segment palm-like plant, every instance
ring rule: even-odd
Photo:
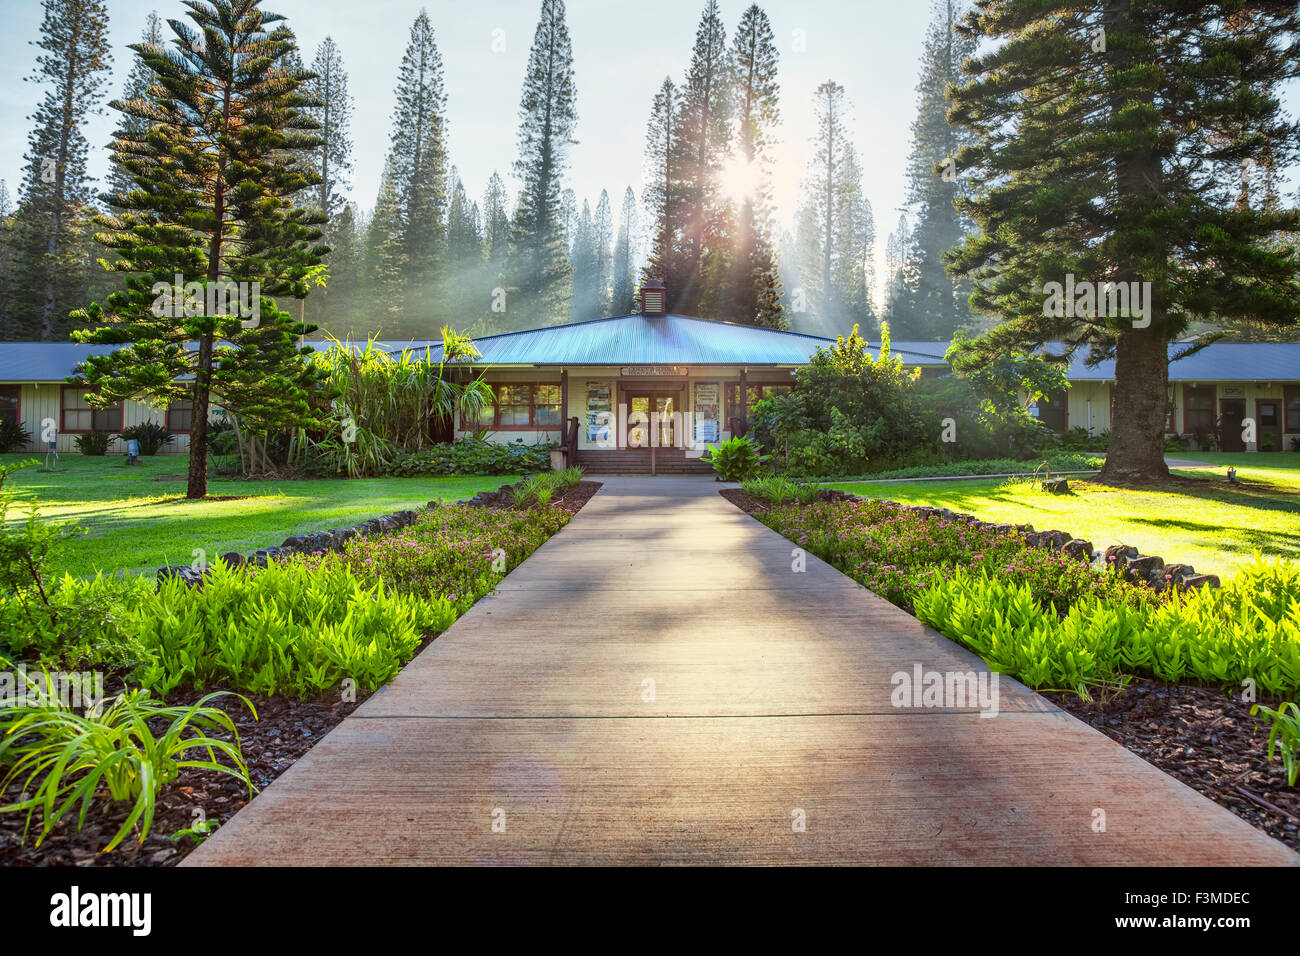
[[[0,791],[21,780],[23,794],[17,802],[0,807],[0,812],[27,811],[24,839],[37,809],[43,817],[38,846],[64,816],[78,804],[77,827],[82,828],[94,798],[105,791],[113,801],[134,801],[131,811],[103,852],[116,848],[139,822],[141,843],[152,826],[158,791],[187,768],[209,770],[238,777],[248,786],[250,798],[254,788],[240,750],[238,733],[229,715],[208,703],[226,693],[210,693],[189,707],[169,706],[152,698],[148,691],[132,690],[117,696],[101,714],[77,712],[50,695],[42,695],[37,703],[0,711],[0,766],[12,764],[0,784]],[[210,736],[209,731],[226,731],[234,736],[233,742]],[[149,722],[160,720],[168,722],[160,735],[155,734]],[[248,699],[236,694],[248,707],[254,709]],[[197,749],[199,758],[186,757]]]
[[[479,356],[470,338],[444,326],[442,330],[442,348],[435,362],[432,348],[407,348],[396,354],[383,351],[372,338],[362,347],[332,338],[330,347],[315,359],[326,371],[328,383],[336,395],[328,438],[313,443],[316,454],[335,463],[336,470],[354,477],[379,473],[401,452],[416,453],[431,444],[430,422],[455,418],[462,414],[473,418],[491,398],[491,391],[481,373],[464,379],[451,375],[449,365],[466,364]]]

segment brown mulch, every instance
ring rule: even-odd
[[[1280,759],[1267,760],[1268,723],[1249,715],[1251,705],[1220,689],[1190,684],[1170,684],[1136,677],[1124,688],[1086,700],[1070,693],[1039,691],[1054,703],[1160,769],[1241,817],[1252,825],[1300,852],[1300,786],[1289,787]],[[738,489],[722,489],[719,494],[750,515],[771,507],[766,500],[751,496]]]
[[[588,480],[582,480],[576,485],[566,490],[558,496],[552,499],[551,504],[562,509],[571,516],[575,515],[600,488],[602,483],[598,481]]]
[[[93,804],[84,828],[77,830],[75,813],[64,818],[38,848],[34,846],[41,822],[39,812],[32,818],[32,830],[23,841],[26,813],[0,813],[0,866],[173,866],[196,846],[193,836],[172,840],[170,836],[195,825],[195,810],[201,810],[208,821],[223,824],[249,801],[248,790],[238,778],[208,771],[184,770],[176,781],[160,789],[151,831],[141,844],[135,832],[109,853],[100,853],[130,813],[130,804],[116,805],[102,799]],[[257,721],[241,702],[230,696],[212,702],[226,711],[236,723],[243,753],[254,785],[263,790],[371,695],[358,690],[355,701],[344,701],[335,695],[312,700],[246,695],[257,712]],[[599,489],[601,482],[584,480],[551,500],[553,505],[574,516]],[[177,691],[167,696],[168,704],[189,705],[203,695],[192,691]],[[0,794],[0,805],[18,800],[20,788],[16,783]],[[121,689],[120,681],[108,679],[105,690],[110,695]],[[421,650],[434,638],[427,638]]]
[[[1267,760],[1267,722],[1249,715],[1251,705],[1220,689],[1136,679],[1113,697],[1098,695],[1089,702],[1069,693],[1040,692],[1054,703],[1160,769],[1224,807],[1300,853],[1300,787],[1289,787],[1280,759]]]
[[[41,822],[39,812],[33,816],[31,833],[22,841],[26,813],[0,813],[0,866],[173,866],[197,845],[188,835],[173,842],[171,835],[195,825],[195,809],[201,810],[209,822],[224,823],[249,801],[248,788],[237,778],[208,771],[184,770],[175,782],[160,789],[153,826],[142,844],[133,833],[111,852],[101,853],[131,811],[129,803],[114,804],[102,799],[91,807],[85,827],[77,831],[75,813],[64,818],[38,848],[34,846]],[[356,702],[345,702],[333,696],[311,701],[247,695],[257,712],[257,721],[239,700],[228,697],[213,701],[235,720],[252,782],[260,789],[268,785],[370,695],[358,691]],[[202,694],[177,692],[167,696],[170,704],[191,704]],[[21,788],[16,784],[4,792],[1,803],[16,799]]]

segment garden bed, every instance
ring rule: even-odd
[[[177,616],[192,603],[205,623],[220,611],[241,631],[251,603],[313,616],[322,595],[312,596],[310,580],[347,574],[357,587],[377,587],[428,610],[427,619],[451,622],[577,512],[601,486],[597,481],[582,481],[557,490],[547,503],[516,509],[509,493],[488,503],[433,504],[416,524],[371,539],[350,541],[340,553],[292,556],[283,567],[216,569],[200,590],[177,580],[162,583],[156,595],[139,581],[130,595],[159,604],[147,612],[154,617]],[[313,643],[314,634],[291,635],[288,655],[275,648],[276,637],[251,637],[248,649],[229,653],[218,635],[194,636],[183,619],[169,630],[146,628],[146,659],[158,660],[159,649],[167,649],[164,665],[108,673],[105,681],[108,697],[121,690],[125,676],[132,686],[148,686],[170,705],[192,705],[204,694],[192,688],[197,679],[207,690],[236,690],[252,701],[258,719],[234,696],[213,701],[234,720],[251,780],[259,790],[273,781],[364,701],[396,668],[421,651],[446,627],[412,633],[410,611],[395,607],[380,649],[389,656],[376,659],[369,633],[360,631],[354,643]],[[97,797],[83,829],[76,829],[75,814],[64,817],[37,848],[33,845],[42,823],[39,811],[33,817],[33,831],[23,840],[26,812],[0,813],[0,865],[84,865],[173,866],[197,845],[193,835],[172,836],[195,826],[195,809],[220,826],[250,800],[243,779],[207,770],[183,769],[175,781],[159,789],[154,823],[142,843],[137,830],[112,851],[100,852],[127,819],[132,805]],[[354,655],[339,673],[365,674],[345,700],[332,663],[339,652]],[[352,598],[359,616],[384,607],[384,601],[363,591]],[[20,785],[16,782],[0,795],[0,805],[18,800]],[[258,681],[275,683],[275,693],[249,693]],[[496,571],[498,556],[509,559],[507,571]],[[211,736],[232,741],[234,735],[219,730]],[[51,648],[32,645],[27,651],[51,653]],[[252,582],[265,575],[265,594]],[[141,644],[130,644],[130,654],[141,654]],[[97,644],[79,644],[78,654]],[[51,667],[72,664],[53,660]],[[180,653],[169,650],[177,640]]]

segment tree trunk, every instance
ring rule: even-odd
[[[205,333],[200,340],[196,371],[189,444],[189,461],[187,491],[187,498],[200,499],[206,496],[207,486],[207,449],[208,413],[210,401],[209,380],[213,349],[213,336]]]
[[[1101,482],[1135,482],[1157,481],[1170,477],[1164,458],[1164,436],[1168,419],[1168,340],[1152,328],[1121,332],[1116,351],[1114,396],[1109,445],[1105,464],[1099,476]]]

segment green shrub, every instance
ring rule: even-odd
[[[717,478],[724,481],[742,481],[756,474],[763,459],[759,454],[757,445],[747,437],[734,437],[719,444],[709,446],[711,463]]]
[[[504,444],[491,443],[478,438],[466,437],[453,442],[436,445],[413,454],[397,456],[388,473],[403,476],[524,474],[549,470],[551,444],[546,443],[531,446],[523,445],[522,440]]]
[[[139,451],[141,456],[155,456],[166,446],[174,442],[175,436],[163,425],[152,422],[143,422],[123,429],[119,436],[124,441],[135,439],[139,444]]]
[[[117,441],[117,437],[108,432],[95,430],[75,436],[74,443],[81,454],[89,456],[105,456],[109,449],[110,445]]]
[[[1276,709],[1257,704],[1251,707],[1251,715],[1263,714],[1268,717],[1271,725],[1269,734],[1267,756],[1270,761],[1274,759],[1275,747],[1280,755],[1288,781],[1288,785],[1294,787],[1300,777],[1300,705],[1294,702],[1286,702]]]
[[[101,713],[78,714],[49,694],[39,703],[0,709],[0,765],[12,764],[0,785],[0,792],[17,781],[24,796],[14,803],[0,807],[0,812],[27,812],[24,840],[37,810],[42,814],[38,845],[68,812],[77,809],[77,829],[83,828],[94,799],[103,793],[116,802],[131,801],[133,809],[103,850],[108,851],[119,845],[138,824],[142,843],[152,827],[158,790],[176,780],[182,769],[206,770],[239,778],[247,787],[251,798],[254,788],[240,749],[237,729],[228,714],[208,703],[224,694],[210,694],[188,707],[167,706],[146,693],[134,689],[115,697]],[[233,743],[213,736],[212,731],[233,734]],[[158,735],[150,725],[166,721],[165,729]]]
[[[806,505],[812,504],[816,499],[820,489],[817,485],[798,483],[783,475],[766,475],[746,479],[742,484],[742,489],[752,496],[764,499],[778,505],[796,502]]]
[[[31,435],[21,423],[7,418],[0,418],[0,454],[8,453],[24,449],[31,441]]]
[[[1045,610],[1028,583],[1011,575],[992,576],[985,571],[956,570],[945,578],[936,578],[913,598],[916,617],[967,646],[997,668],[1036,688],[1046,686],[1079,690],[1129,674],[1142,674],[1173,682],[1192,679],[1219,686],[1239,686],[1248,678],[1272,694],[1291,694],[1300,688],[1300,592],[1296,588],[1297,570],[1286,562],[1257,560],[1230,579],[1223,589],[1201,588],[1160,601],[1125,603],[1091,595],[1072,602],[1063,615],[1054,608]]]
[[[396,593],[381,580],[368,586],[343,563],[329,559],[313,567],[300,558],[262,568],[229,569],[219,561],[209,568],[202,589],[192,589],[177,577],[166,580],[129,610],[122,626],[127,638],[140,648],[143,660],[132,677],[142,686],[164,695],[179,686],[205,687],[214,684],[252,693],[306,697],[316,696],[350,678],[369,691],[391,680],[414,654],[424,635],[445,630],[458,615],[451,601],[431,594],[421,598]]]

